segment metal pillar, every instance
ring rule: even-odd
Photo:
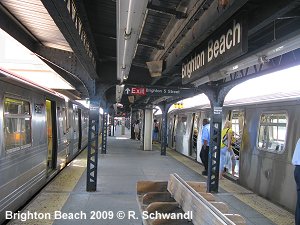
[[[160,107],[162,111],[162,133],[161,150],[161,155],[166,155],[167,139],[167,127],[168,111],[172,104],[169,104],[165,103],[161,105],[160,106]]]
[[[210,101],[211,105],[210,135],[209,153],[208,162],[208,169],[207,188],[207,192],[218,192],[219,180],[219,175],[220,153],[221,134],[222,128],[222,108],[224,101],[226,95],[233,86],[229,86],[220,89],[216,87],[207,89],[205,93],[208,97]]]
[[[89,191],[96,191],[97,183],[97,176],[98,154],[98,146],[99,124],[99,102],[93,102],[91,101],[90,105],[89,118],[89,122],[88,141],[88,145],[87,166],[87,175],[86,190]]]
[[[144,121],[143,125],[144,129],[143,136],[143,146],[144,146],[143,150],[151,151],[152,149],[152,141],[153,123],[153,107],[151,106],[146,108],[145,107],[144,114]]]
[[[107,146],[107,138],[108,122],[108,114],[106,109],[104,109],[103,112],[103,118],[102,135],[102,145],[101,154],[106,154],[107,150],[106,152]]]
[[[122,117],[121,124],[121,135],[125,135],[125,117]]]
[[[114,116],[112,118],[112,136],[116,135],[115,134],[115,129]]]

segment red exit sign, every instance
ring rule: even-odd
[[[132,87],[131,90],[131,94],[136,95],[145,96],[146,94],[146,88],[140,88]]]

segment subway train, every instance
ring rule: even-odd
[[[236,162],[236,166],[232,169],[232,164],[229,156],[226,170],[229,177],[236,180],[239,184],[251,190],[255,193],[275,203],[284,207],[292,212],[295,211],[296,199],[296,185],[294,179],[294,167],[291,163],[295,146],[300,135],[300,91],[292,91],[294,92],[280,93],[258,97],[239,99],[224,102],[223,111],[222,125],[227,120],[231,120],[235,138],[235,144],[234,149]],[[169,148],[174,149],[180,153],[201,162],[199,155],[202,145],[201,140],[202,120],[205,118],[210,118],[210,103],[199,104],[199,106],[186,109],[176,109],[168,112],[167,144]],[[153,117],[158,120],[161,126],[161,115],[157,115]]]
[[[23,205],[42,187],[73,159],[87,144],[88,140],[88,109],[76,102],[69,100],[56,92],[44,88],[25,80],[0,68],[0,149],[0,225],[5,219],[5,211],[16,211]]]

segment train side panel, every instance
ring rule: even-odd
[[[294,210],[296,202],[296,187],[293,175],[294,167],[291,163],[293,152],[300,132],[299,125],[300,125],[299,116],[300,111],[299,102],[295,101],[290,103],[278,104],[280,103],[268,104],[265,106],[259,105],[246,108],[246,120],[240,157],[240,172],[239,183],[244,186],[249,188],[260,195],[291,210]],[[285,144],[285,150],[281,153],[269,152],[259,149],[257,141],[260,119],[260,114],[267,112],[283,112],[287,112],[288,120]]]
[[[88,110],[81,105],[71,101],[68,104],[64,99],[50,93],[31,87],[9,78],[1,78],[0,83],[0,155],[0,224],[5,220],[5,211],[15,211],[28,201],[34,194],[54,176],[72,159],[79,153],[79,138],[81,135],[81,147],[83,148],[87,145],[88,133]],[[78,113],[74,116],[74,111],[80,111],[80,116]],[[73,110],[73,107],[79,110]]]
[[[239,174],[238,181],[241,185],[266,198],[277,204],[281,205],[292,211],[295,211],[296,197],[296,185],[294,179],[294,167],[291,163],[291,161],[296,143],[300,135],[300,119],[298,115],[300,114],[300,104],[298,100],[293,100],[285,101],[283,100],[279,102],[268,102],[256,104],[229,106],[223,106],[223,123],[231,113],[231,117],[237,111],[241,116],[235,121],[238,123],[242,122],[240,128],[241,140],[241,145],[239,151]],[[192,128],[191,117],[192,113],[198,113],[200,123],[205,118],[209,118],[210,109],[197,108],[189,109],[175,110],[169,113],[168,122],[168,146],[189,157],[190,139]],[[263,132],[260,125],[261,114],[281,114],[286,115],[286,122],[279,123],[287,123],[285,138],[276,138],[281,142],[276,147],[277,151],[267,151],[258,146],[262,144],[258,142],[259,131]],[[197,161],[201,162],[199,155],[202,145],[201,140],[202,126],[199,124],[197,143]],[[283,132],[275,130],[271,132]],[[281,139],[285,139],[284,145]]]
[[[5,114],[6,126],[2,118],[0,136],[1,134],[1,147],[0,170],[1,175],[0,184],[0,208],[1,214],[0,218],[4,218],[4,210],[16,210],[30,198],[36,191],[42,187],[46,180],[47,148],[45,106],[45,97],[39,93],[8,83],[0,81],[1,91],[1,104],[0,108],[1,118]],[[25,129],[31,129],[31,137],[27,136],[26,139],[26,145],[21,145],[18,147],[11,147],[10,143],[12,138],[21,142],[25,139],[23,136],[23,127],[21,133],[13,133],[13,128],[19,129],[20,123],[15,121],[22,120],[22,118],[18,119],[18,114],[14,120],[8,111],[4,113],[3,107],[5,98],[10,100],[14,105],[14,101],[22,101],[30,104],[30,115],[26,114],[25,122],[31,120],[30,126]],[[14,93],[10,93],[13,89]],[[36,105],[39,109],[35,109]],[[11,123],[10,127],[7,125]]]

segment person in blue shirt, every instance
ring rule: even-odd
[[[201,174],[207,176],[208,172],[208,159],[209,151],[210,133],[210,127],[209,120],[207,119],[203,119],[203,124],[201,140],[202,140],[202,147],[200,153],[200,157],[205,169]]]
[[[299,138],[297,143],[295,149],[292,160],[292,164],[295,165],[294,176],[295,182],[296,180],[297,190],[297,199],[295,215],[295,225],[300,225],[300,138]]]

